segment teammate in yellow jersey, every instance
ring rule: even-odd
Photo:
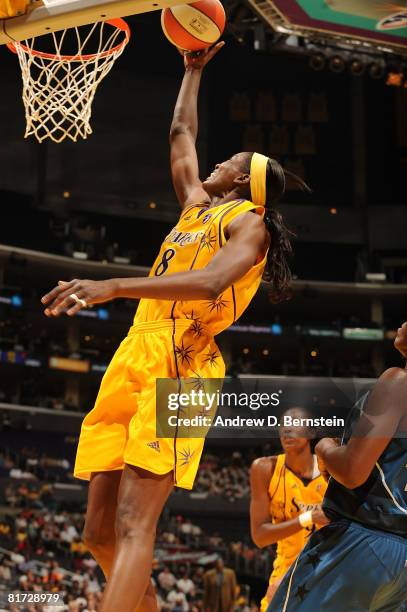
[[[304,427],[284,427],[280,428],[280,440],[285,454],[255,459],[251,468],[251,503],[250,510],[252,540],[261,548],[277,543],[277,550],[267,592],[261,602],[261,612],[266,611],[282,579],[306,543],[310,535],[315,529],[327,525],[329,521],[322,510],[321,505],[327,486],[325,479],[320,473],[316,456],[311,451],[310,440],[312,436],[312,428]],[[303,408],[292,408],[284,413],[295,418],[306,418],[310,416]]]
[[[256,153],[240,153],[218,165],[205,181],[200,180],[195,144],[198,126],[197,99],[203,69],[224,44],[220,43],[210,50],[184,56],[185,73],[175,109],[170,135],[172,179],[182,210],[178,224],[166,237],[148,278],[125,278],[100,281],[83,280],[63,281],[42,299],[47,317],[65,313],[72,316],[84,307],[118,298],[140,299],[133,326],[119,347],[102,381],[95,407],[87,414],[82,425],[74,472],[75,477],[90,480],[84,539],[108,579],[101,612],[147,610],[156,610],[156,600],[150,584],[150,577],[157,520],[174,485],[186,488],[192,488],[203,446],[204,439],[156,438],[156,378],[181,379],[185,377],[224,378],[224,364],[213,337],[237,319],[249,304],[262,278],[270,281],[270,290],[277,302],[289,296],[290,273],[285,256],[291,251],[290,236],[274,206],[285,191],[286,173],[277,161]],[[290,175],[300,188],[307,188],[299,178]]]

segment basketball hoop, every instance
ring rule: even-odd
[[[48,138],[58,143],[68,138],[75,142],[80,137],[86,139],[92,132],[90,121],[93,101],[97,87],[113,66],[114,62],[122,53],[130,38],[130,28],[124,20],[119,18],[93,24],[87,28],[83,27],[75,27],[48,34],[40,37],[44,50],[35,49],[37,38],[8,44],[9,49],[18,54],[23,80],[23,100],[25,108],[26,122],[25,137],[34,135],[40,143]],[[97,52],[89,53],[90,49],[97,47]],[[70,50],[71,54],[67,55],[65,50]]]

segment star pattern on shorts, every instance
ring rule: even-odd
[[[203,363],[208,363],[212,368],[217,362],[218,357],[219,359],[219,355],[216,350],[212,351],[208,351],[210,352],[206,355],[204,361],[203,359]]]
[[[209,252],[214,251],[216,242],[216,231],[213,227],[209,228],[207,232],[202,236],[200,248],[202,249],[206,247],[208,251]]]
[[[194,455],[194,451],[191,452],[190,448],[188,447],[181,450],[183,451],[178,451],[178,452],[181,457],[181,461],[180,466],[182,467],[189,464],[190,461]]]
[[[321,559],[318,553],[310,553],[309,552],[307,562],[306,560],[305,564],[312,564],[312,566],[315,570],[315,568],[321,560]]]
[[[311,592],[307,589],[306,590],[305,582],[304,584],[299,586],[295,594],[295,596],[299,598],[301,601],[302,602],[305,598],[307,594],[307,593]]]
[[[229,303],[228,301],[223,299],[223,294],[221,294],[216,298],[207,302],[208,306],[210,312],[216,311],[217,314],[221,312],[227,305]]]
[[[184,342],[182,338],[180,346],[175,346],[175,351],[177,359],[180,359],[182,364],[186,362],[189,366],[191,362],[191,355],[193,352],[192,345],[184,346]]]
[[[197,416],[204,418],[205,417],[210,416],[210,412],[212,411],[206,409],[205,407],[202,407],[200,411],[199,411]]]
[[[194,376],[196,377],[191,378],[188,380],[188,384],[192,386],[192,388],[196,391],[205,390],[204,378],[198,375]]]
[[[178,415],[182,414],[186,415],[189,414],[190,406],[183,406],[179,405],[177,409],[177,410],[176,414]]]
[[[199,337],[203,335],[203,333],[204,329],[202,323],[198,320],[200,319],[195,319],[192,324],[190,328],[190,329],[194,334],[197,337]]]

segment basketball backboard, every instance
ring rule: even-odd
[[[47,34],[76,26],[80,26],[145,12],[153,11],[181,4],[187,4],[193,0],[56,0],[34,0],[28,4],[25,0],[0,0],[0,15],[8,14],[7,9],[14,4],[17,8],[15,17],[0,20],[0,44],[5,44]],[[25,14],[18,14],[25,10]]]

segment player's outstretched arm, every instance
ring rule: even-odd
[[[208,62],[220,49],[225,44],[221,42],[210,49],[195,53],[184,53],[185,73],[176,104],[170,132],[171,168],[173,182],[177,197],[182,208],[194,203],[208,201],[209,197],[202,187],[201,181],[199,177],[199,167],[196,150],[196,142],[198,131],[198,114],[197,105],[200,83],[203,69]]]
[[[407,413],[407,372],[399,368],[391,368],[382,374],[370,395],[366,409],[357,423],[350,439],[346,445],[339,446],[337,441],[330,438],[323,439],[316,445],[315,453],[321,458],[326,469],[332,477],[344,486],[350,489],[357,488],[366,482],[380,456],[394,436]]]
[[[65,312],[70,315],[74,315],[86,305],[103,303],[116,298],[138,299],[145,298],[168,300],[191,300],[214,299],[239,279],[243,277],[266,251],[268,233],[261,218],[255,214],[248,212],[234,219],[228,226],[228,241],[216,254],[205,268],[172,274],[170,264],[165,275],[137,278],[121,278],[102,281],[82,280],[76,279],[69,282],[61,282],[54,289],[42,298],[42,303],[46,305],[45,314],[49,316],[57,316]]]

